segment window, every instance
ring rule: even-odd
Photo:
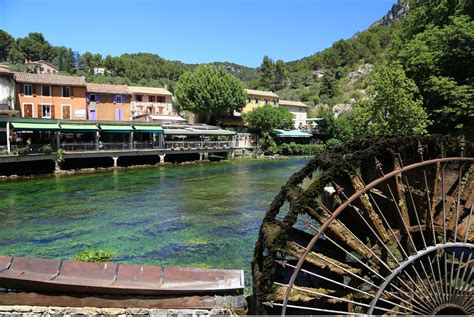
[[[273,100],[273,104],[276,105],[277,105],[277,100]]]
[[[164,103],[165,101],[165,97],[163,96],[158,96],[157,98],[157,102]]]
[[[94,94],[90,94],[89,97],[89,101],[92,102],[96,102],[96,95]]]
[[[121,95],[116,95],[115,98],[115,102],[118,103],[123,103],[123,96]]]
[[[49,105],[42,105],[41,108],[42,113],[41,114],[42,118],[51,118],[51,106]]]
[[[141,102],[143,101],[143,96],[141,95],[136,95],[136,101]]]
[[[42,96],[46,97],[50,97],[51,95],[51,86],[42,86]]]
[[[263,100],[265,101],[265,105],[267,105],[269,101],[268,100],[268,99]]]
[[[248,98],[248,103],[251,103],[252,102],[251,98]]]
[[[149,96],[148,99],[149,102],[153,102],[153,104],[156,100],[156,97],[154,96]]]
[[[27,96],[32,96],[32,90],[33,92],[32,85],[24,85],[24,95]]]
[[[62,90],[62,97],[66,98],[70,98],[71,96],[71,88],[69,87],[63,87]]]
[[[258,104],[259,103],[259,99],[257,98],[255,98],[255,104]]]

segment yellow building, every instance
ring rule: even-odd
[[[245,113],[251,111],[256,108],[261,107],[265,105],[271,105],[278,106],[279,102],[279,96],[272,92],[256,90],[246,89],[247,97],[248,97],[246,106],[243,108],[242,113]]]

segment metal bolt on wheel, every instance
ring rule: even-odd
[[[435,137],[413,137],[379,140],[376,144],[364,140],[315,158],[301,171],[293,176],[275,199],[262,224],[253,262],[254,290],[257,313],[312,314],[474,314],[474,230],[473,226],[474,174],[473,146],[462,139]]]

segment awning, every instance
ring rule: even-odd
[[[82,132],[94,132],[98,130],[98,127],[94,124],[85,124],[65,123],[60,123],[61,131],[65,131]]]
[[[21,122],[13,122],[11,123],[14,129],[19,131],[24,130],[28,131],[31,130],[53,130],[55,131],[60,129],[59,125],[56,123],[41,123]]]
[[[149,115],[152,120],[163,121],[178,121],[183,122],[187,120],[183,118],[183,117],[175,115],[176,116],[170,115]]]
[[[133,127],[130,125],[116,125],[100,124],[100,127],[102,131],[116,133],[126,133],[133,132]]]
[[[213,130],[209,130],[187,129],[164,129],[164,134],[167,135],[192,135],[213,136],[229,136],[237,134],[233,131],[224,130],[220,129]]]
[[[164,129],[164,134],[167,135],[202,135],[201,133],[189,130],[183,129]]]
[[[312,135],[298,130],[288,130],[274,129],[273,132],[277,137],[288,138],[308,138],[312,137]]]
[[[135,123],[133,126],[136,132],[151,133],[159,133],[163,132],[163,130],[161,126],[140,125],[135,125]]]
[[[231,136],[236,134],[236,132],[227,130],[220,129],[212,130],[204,130],[192,129],[186,129],[194,132],[198,132],[200,135],[217,136]]]

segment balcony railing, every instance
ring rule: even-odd
[[[125,151],[146,150],[150,150],[181,151],[216,149],[230,149],[234,147],[234,141],[169,141],[165,142],[164,147],[160,147],[159,142],[142,142],[134,141],[132,148],[128,142],[99,142],[99,144],[92,142],[70,143],[62,143],[61,146],[65,152],[94,152],[98,149],[101,151]],[[25,146],[10,145],[10,153],[7,152],[7,146],[0,146],[0,156],[17,155],[48,154],[44,152],[44,146],[48,147],[48,144],[32,144],[25,150],[18,154],[18,149],[22,148],[22,149],[27,147]],[[51,146],[51,151],[53,154],[57,150],[55,146]]]
[[[183,150],[206,149],[228,149],[233,147],[234,142],[230,141],[202,141],[204,142],[198,141],[167,141],[165,145],[165,150]]]

